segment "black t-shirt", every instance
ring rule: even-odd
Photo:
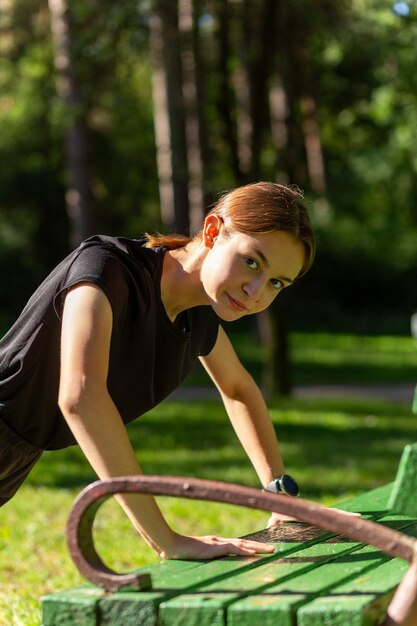
[[[83,281],[95,283],[106,293],[112,307],[113,321],[108,378],[108,388],[125,424],[154,407],[181,383],[198,357],[208,354],[214,346],[218,332],[218,320],[211,307],[201,306],[186,310],[181,317],[183,329],[169,320],[160,297],[160,282],[165,249],[143,248],[143,241],[102,236],[94,236],[87,240],[57,266],[31,297],[19,318],[0,342],[0,417],[19,435],[41,449],[58,449],[76,443],[57,405],[60,368],[59,359],[62,312],[67,288]]]

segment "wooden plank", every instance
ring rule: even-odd
[[[98,603],[99,615],[98,626],[135,626],[139,624],[143,626],[157,626],[158,620],[159,604],[165,600],[199,585],[201,581],[213,580],[233,574],[237,571],[255,567],[258,561],[262,561],[262,557],[250,557],[232,561],[221,566],[221,561],[201,562],[192,562],[192,568],[189,561],[164,561],[151,569],[144,567],[140,569],[148,572],[152,575],[153,590],[142,592],[132,592],[122,591],[113,593],[102,598]]]
[[[314,568],[320,560],[327,560],[335,558],[339,555],[360,548],[362,544],[349,542],[343,543],[335,542],[330,539],[333,535],[324,532],[318,536],[322,539],[310,545],[306,543],[298,543],[295,551],[284,553],[281,549],[277,549],[277,556],[269,563],[265,563],[254,571],[237,573],[232,577],[224,578],[219,581],[203,584],[198,587],[198,594],[187,592],[162,603],[160,609],[161,623],[167,626],[178,624],[186,612],[197,622],[205,623],[211,620],[218,622],[220,614],[225,624],[225,612],[228,605],[248,594],[253,594],[257,589],[275,582],[279,576],[289,578],[300,572],[309,570]],[[341,503],[342,509],[361,512],[365,518],[373,518],[384,513],[391,490],[392,485],[385,485],[355,497]],[[288,532],[292,525],[286,524],[277,527],[276,533]],[[249,536],[261,540],[265,540],[265,530]],[[327,538],[330,542],[322,547]],[[221,563],[226,561],[222,558]]]
[[[201,562],[177,561],[165,561],[151,567],[143,567],[136,571],[151,573],[154,590],[136,593],[124,591],[103,596],[98,602],[98,626],[129,626],[139,624],[146,626],[155,626],[158,620],[158,607],[163,601],[184,593],[198,593],[201,585],[213,584],[233,577],[237,574],[256,570],[264,564],[277,558],[277,554],[289,555],[296,550],[320,541],[324,535],[320,529],[314,528],[310,539],[304,543],[305,531],[305,525],[295,524],[300,530],[297,536],[294,530],[282,541],[277,541],[275,545],[276,553],[272,555],[237,558],[233,557]]]
[[[281,557],[254,570],[238,574],[218,582],[200,586],[197,593],[187,593],[162,603],[160,607],[161,624],[165,626],[178,626],[181,622],[188,625],[188,617],[185,621],[186,616],[192,615],[192,622],[207,624],[216,622],[220,626],[226,624],[226,613],[228,606],[249,594],[275,593],[275,584],[277,580],[281,580],[281,585],[290,585],[301,574],[316,569],[318,564],[324,563],[343,554],[348,554],[360,548],[361,544],[346,542],[338,542],[331,539],[326,542],[314,545],[285,557]],[[229,611],[227,621],[229,625],[231,617]]]
[[[42,626],[68,626],[97,626],[97,604],[98,600],[105,592],[101,589],[90,585],[87,585],[69,590],[60,591],[42,598]]]
[[[366,560],[355,564],[356,552],[363,550],[362,544],[337,537],[264,565],[254,571],[238,574],[221,582],[199,587],[199,594],[184,594],[162,604],[160,608],[161,622],[165,626],[173,626],[181,623],[185,615],[192,615],[193,621],[204,623],[219,622],[219,615],[223,609],[223,625],[252,624],[255,613],[265,610],[270,616],[267,622],[263,614],[262,621],[269,624],[291,623],[296,610],[301,604],[327,589],[330,583],[338,582],[363,570],[375,565],[372,557],[376,551],[373,547],[366,547]],[[415,520],[399,520],[396,515],[394,521],[390,516],[386,521],[387,525],[401,528]],[[355,569],[351,572],[346,573],[346,555],[351,556]],[[247,612],[247,622],[241,615]],[[390,557],[380,555],[382,561]],[[337,561],[337,566],[333,567],[333,561]],[[240,600],[246,596],[250,597],[246,600]]]
[[[274,593],[280,594],[284,588],[291,587],[291,598],[288,602],[288,607],[295,602],[294,594],[298,594],[297,583],[300,575],[309,573],[309,578],[319,590],[327,587],[329,578],[324,574],[333,560],[352,553],[362,548],[362,544],[338,537],[334,537],[286,555],[277,555],[276,559],[253,570],[239,573],[216,582],[199,586],[198,593],[185,593],[162,603],[160,609],[161,624],[165,626],[175,626],[183,621],[186,615],[192,617],[192,623],[213,624],[226,624],[226,612],[229,606],[248,595],[263,595],[267,597],[266,604],[270,605],[270,595]],[[233,607],[227,613],[227,624],[240,623],[241,615],[233,621]],[[259,610],[260,598],[255,597],[256,610]],[[320,564],[322,573],[319,578],[316,572]],[[401,526],[412,523],[408,520],[397,524]],[[291,623],[291,611],[287,610],[288,616]],[[301,583],[301,591],[305,593],[305,589]],[[281,605],[278,612],[283,613]],[[276,615],[271,623],[275,623]],[[223,615],[222,622],[219,615]]]
[[[390,559],[383,561],[377,568],[369,570],[357,575],[343,583],[334,586],[327,594],[317,598],[310,603],[301,608],[298,614],[298,626],[326,626],[334,621],[338,624],[362,624],[371,625],[380,623],[385,615],[387,607],[398,585],[402,579],[408,567],[408,563],[399,559]],[[406,534],[417,538],[417,523],[403,530]]]
[[[201,596],[201,591],[206,585],[215,584],[221,585],[241,574],[246,573],[251,577],[252,573],[269,562],[273,562],[280,556],[289,556],[294,552],[303,550],[330,535],[314,527],[309,540],[305,541],[306,528],[311,528],[301,524],[287,524],[283,530],[283,540],[275,542],[275,554],[266,556],[243,557],[232,557],[198,563],[189,568],[190,561],[166,561],[151,568],[144,567],[137,571],[149,571],[152,577],[153,585],[153,591],[138,592],[129,592],[123,591],[104,596],[98,603],[100,618],[97,625],[128,626],[139,624],[146,626],[154,626],[157,622],[159,605],[170,598],[187,594],[190,599]],[[217,619],[216,612],[212,610],[210,619]],[[137,615],[141,615],[141,621],[137,621]],[[298,535],[294,527],[298,529]]]
[[[256,613],[262,613],[262,620],[263,626],[270,626],[278,624],[294,624],[296,614],[300,615],[300,607],[312,601],[316,596],[327,594],[333,587],[337,587],[376,568],[390,559],[388,555],[383,554],[371,546],[363,546],[359,545],[359,549],[347,551],[336,558],[318,565],[314,570],[302,573],[296,577],[268,587],[262,593],[250,596],[245,599],[235,603],[229,607],[227,622],[229,626],[241,625],[245,626],[252,623]],[[404,527],[412,522],[408,519],[401,520],[396,517],[387,516],[384,522],[390,526],[407,531]],[[417,529],[413,519],[411,529]],[[343,623],[347,625],[353,623],[348,619]],[[322,621],[327,625],[334,622]],[[394,559],[397,563],[402,563],[399,559]],[[327,620],[325,609],[323,613]],[[311,624],[307,620],[305,624]]]
[[[360,494],[344,501],[338,502],[336,508],[343,510],[355,512],[372,517],[379,516],[385,514],[387,510],[389,501],[394,483],[389,483]]]
[[[158,606],[165,600],[186,593],[195,593],[198,598],[205,586],[212,584],[222,585],[235,576],[254,570],[282,557],[287,557],[296,552],[302,551],[332,536],[319,529],[299,524],[285,524],[280,528],[277,536],[276,531],[264,531],[250,535],[264,541],[272,541],[275,545],[276,551],[275,555],[244,558],[233,558],[199,562],[181,561],[164,561],[156,565],[142,567],[136,571],[152,573],[153,590],[149,592],[130,592],[124,591],[111,594],[104,594],[96,587],[98,595],[95,599],[88,593],[78,589],[48,596],[43,599],[44,626],[55,626],[59,621],[59,611],[63,614],[76,610],[77,601],[84,606],[89,605],[90,620],[85,626],[93,624],[93,612],[97,614],[95,626],[109,625],[116,626],[128,626],[140,623],[143,626],[154,626],[158,618]],[[387,485],[351,499],[341,504],[343,509],[375,514],[379,514],[386,506],[391,487]],[[215,615],[214,606],[210,614]],[[281,535],[284,529],[287,536]],[[137,622],[139,614],[142,621]],[[92,585],[84,588],[91,589]]]
[[[364,572],[355,579],[343,585],[338,591],[336,587],[331,594],[316,599],[300,609],[297,615],[297,626],[324,626],[330,624],[364,624],[371,626],[381,623],[386,613],[386,610],[396,588],[403,577],[407,568],[407,563],[394,559],[383,562],[379,567],[368,572]],[[365,583],[368,579],[371,583],[368,587]]]
[[[412,444],[405,447],[400,461],[395,481],[388,504],[388,508],[393,512],[417,516],[417,501],[415,497],[417,486],[417,444]]]

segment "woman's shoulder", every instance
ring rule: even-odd
[[[114,311],[124,307],[126,302],[133,299],[140,300],[144,304],[153,298],[162,265],[162,256],[154,250],[143,248],[143,241],[119,237],[114,237],[103,235],[95,235],[84,241],[69,257],[56,287],[56,294],[54,300],[55,308],[61,311],[66,291],[77,284],[83,282],[91,282],[96,284],[105,292],[111,303]]]
[[[125,237],[121,237],[102,235],[95,235],[82,242],[77,251],[76,260],[77,265],[86,259],[95,266],[105,265],[115,263],[120,265],[131,271],[152,273],[157,270],[162,260],[165,250],[161,248],[145,248],[146,239],[132,239]]]

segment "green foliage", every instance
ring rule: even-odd
[[[328,308],[343,315],[359,315],[360,309],[387,314],[408,313],[417,305],[411,288],[417,269],[417,163],[414,147],[417,141],[417,97],[415,63],[417,20],[415,5],[405,17],[394,12],[392,0],[341,2],[303,0],[289,5],[288,38],[302,36],[307,44],[306,71],[296,84],[300,97],[306,90],[315,98],[326,173],[328,209],[317,203],[306,173],[305,155],[301,149],[299,165],[318,238],[317,262],[300,303],[319,315]],[[56,76],[47,1],[14,0],[2,11],[0,73],[0,266],[3,279],[0,290],[0,308],[7,324],[17,314],[30,292],[68,250],[68,220],[65,209],[66,172],[64,134],[70,119],[56,93]],[[122,3],[74,0],[69,5],[73,70],[80,86],[91,145],[93,193],[98,231],[136,237],[141,231],[160,228],[151,85],[152,75],[148,28],[152,3],[147,1]],[[204,182],[210,198],[235,184],[231,151],[221,112],[222,81],[219,36],[220,4],[207,0],[199,6],[199,29],[205,121],[209,130],[208,145],[210,180]],[[240,2],[229,4],[229,48],[226,65],[230,75],[231,124],[238,124],[246,107],[232,86],[246,53],[255,54],[259,42],[257,4],[246,10]],[[275,178],[277,155],[270,131],[265,133],[260,161],[262,178]],[[286,64],[278,37],[273,80]],[[252,24],[242,23],[245,16],[257,15]],[[303,124],[299,105],[294,119]],[[262,115],[269,115],[265,104]]]
[[[380,312],[404,311],[410,313],[416,305],[416,296],[410,288],[417,271],[417,218],[416,195],[417,171],[415,155],[417,103],[414,66],[415,50],[412,44],[417,34],[417,23],[415,14],[403,19],[394,13],[391,2],[377,3],[366,0],[351,3],[350,9],[332,30],[317,29],[313,35],[316,88],[319,103],[320,129],[324,149],[330,207],[328,211],[313,210],[319,243],[313,291],[316,287],[325,299],[338,302],[343,311],[358,313],[359,309]]]
[[[2,138],[0,146],[0,265],[2,278],[0,292],[1,327],[6,327],[17,315],[29,295],[55,264],[69,252],[68,221],[65,208],[65,190],[67,182],[64,134],[70,120],[57,95],[49,19],[46,2],[39,5],[28,0],[15,0],[4,17],[5,44],[0,63],[0,125]],[[137,61],[144,48],[143,16],[137,13],[137,4],[130,2],[117,10],[112,4],[71,3],[71,11],[80,35],[75,40],[74,59],[85,89],[85,104],[90,135],[93,167],[93,193],[96,205],[98,232],[136,237],[144,230],[159,227],[155,154],[152,120],[149,57]]]

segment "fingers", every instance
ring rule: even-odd
[[[255,541],[241,539],[212,537],[213,544],[218,546],[220,554],[229,555],[242,555],[265,554],[269,554],[274,552],[275,548],[271,545]]]
[[[296,518],[282,514],[273,513],[269,519],[267,525],[268,529],[279,524],[283,522],[294,522],[298,521]]]
[[[282,514],[276,513],[272,513],[268,521],[267,526],[268,529],[279,524],[283,522],[295,522],[300,521],[295,518]],[[336,509],[341,513],[347,516],[361,517],[360,513]]]
[[[210,535],[201,537],[188,537],[182,536],[174,552],[169,555],[167,553],[166,558],[185,559],[209,559],[232,555],[241,556],[252,556],[255,554],[270,554],[274,552],[275,548],[271,545],[255,541],[239,538],[224,538]]]

